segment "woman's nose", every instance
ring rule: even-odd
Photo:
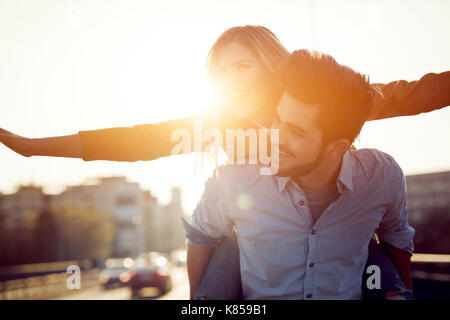
[[[234,70],[231,68],[230,68],[226,70],[224,74],[224,82],[227,88],[231,88],[235,87],[239,85],[241,81],[240,80],[239,73]]]

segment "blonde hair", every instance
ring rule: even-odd
[[[226,30],[219,37],[211,48],[207,56],[206,64],[207,74],[210,79],[215,77],[216,67],[221,49],[233,41],[237,41],[254,51],[260,59],[264,67],[273,74],[271,81],[273,80],[273,86],[277,88],[276,92],[280,91],[278,87],[281,87],[281,78],[290,57],[290,53],[280,42],[273,32],[262,26],[250,25],[232,27]],[[234,118],[228,117],[226,112],[215,112],[203,118],[206,127],[219,128],[223,129],[225,124],[229,125],[233,122]],[[218,159],[218,149],[209,151],[210,160],[212,160],[217,168],[219,164]],[[201,160],[203,168],[203,156]],[[244,125],[242,122],[240,125]]]
[[[238,26],[230,28],[224,31],[209,51],[206,64],[208,75],[210,77],[214,75],[214,71],[220,49],[233,41],[238,41],[252,49],[256,52],[267,69],[269,71],[277,74],[281,74],[286,66],[290,53],[280,42],[273,32],[265,27],[256,25],[246,25],[244,26]]]

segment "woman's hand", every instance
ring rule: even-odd
[[[0,142],[14,151],[26,157],[37,156],[48,156],[59,157],[78,158],[82,158],[82,143],[80,135],[76,134],[64,136],[41,138],[28,138],[17,135],[4,129],[0,128]]]
[[[9,148],[17,153],[21,154],[22,156],[29,157],[33,155],[33,139],[28,138],[17,135],[11,132],[4,129],[0,128],[0,142]]]

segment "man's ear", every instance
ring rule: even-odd
[[[330,154],[336,157],[341,157],[348,149],[351,145],[350,141],[347,139],[337,139],[330,143],[327,148],[329,153]]]

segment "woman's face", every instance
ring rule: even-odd
[[[233,41],[219,50],[214,72],[215,76],[215,83],[219,92],[224,105],[231,108],[235,116],[239,118],[246,118],[255,120],[264,124],[270,124],[272,120],[266,118],[273,115],[273,111],[276,103],[269,97],[273,92],[271,74],[263,64],[257,54],[251,49],[237,41]]]

